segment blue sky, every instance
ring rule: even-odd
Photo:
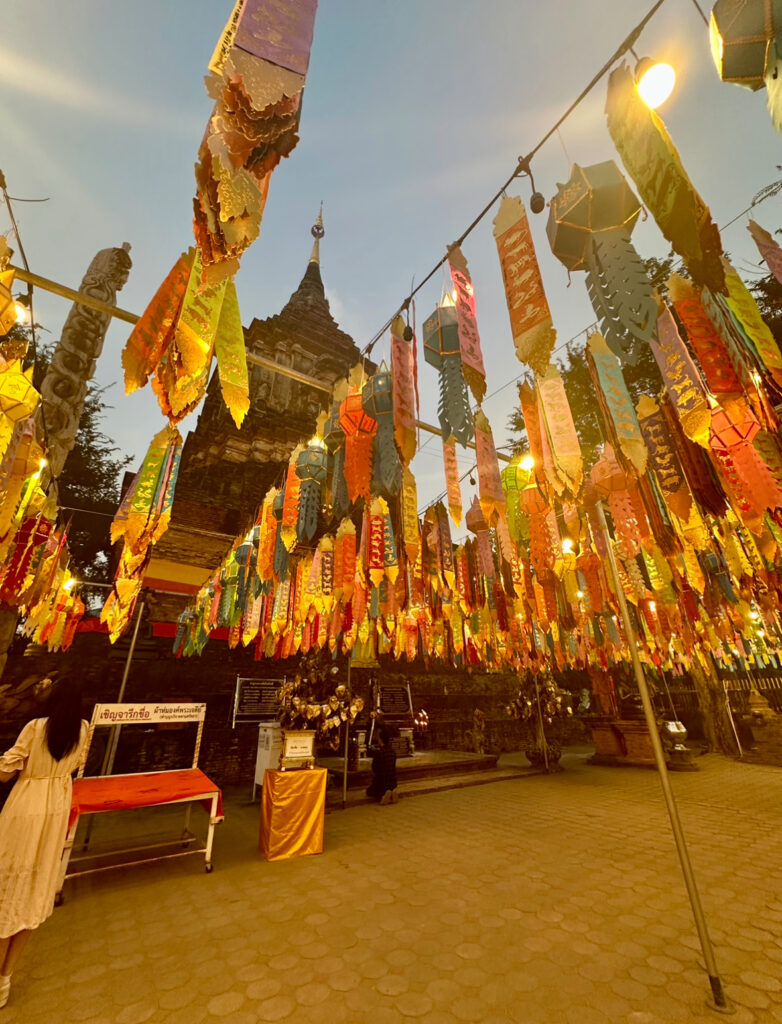
[[[260,237],[244,258],[237,282],[244,323],[278,312],[305,270],[311,244],[310,227],[322,199],[327,234],[322,246],[323,274],[335,317],[362,347],[398,307],[414,274],[419,281],[509,174],[518,155],[534,145],[648,8],[650,0],[479,0],[320,0],[298,148],[275,172]],[[0,62],[3,126],[0,159],[12,197],[50,197],[50,202],[16,207],[32,270],[76,287],[96,250],[129,241],[135,266],[118,304],[139,314],[180,251],[191,244],[192,168],[210,106],[202,81],[215,41],[232,7],[232,0],[80,0],[75,5],[45,0],[4,0]],[[692,179],[722,224],[744,209],[761,187],[779,177],[780,143],[765,110],[765,96],[720,83],[711,61],[706,30],[690,0],[668,0],[643,34],[636,51],[670,60],[678,70],[677,90],[661,111]],[[490,215],[463,245],[475,283],[489,394],[523,371],[514,357]],[[575,160],[582,165],[616,157],[605,126],[603,82],[532,163],[536,182],[548,200]],[[544,214],[532,219],[534,236],[560,343],[593,321],[582,274],[571,281],[547,248]],[[161,418],[150,391],[125,397],[117,382],[105,427],[124,451],[140,459]],[[435,439],[419,454],[414,465],[422,501],[444,490],[439,444]],[[97,374],[102,384],[121,380],[120,355],[128,325],[112,324]],[[759,261],[743,220],[725,232],[724,244],[744,273]],[[499,445],[506,441],[506,419],[516,400],[516,387],[506,387],[485,404]],[[56,339],[68,310],[67,302],[37,292],[37,317]],[[664,255],[668,246],[651,220],[635,229],[634,242],[643,255]],[[436,420],[436,376],[421,360],[422,419]],[[440,296],[440,276],[419,294],[417,317],[420,326]],[[754,216],[771,231],[780,225],[780,199],[771,199]],[[0,210],[0,232],[9,226]]]

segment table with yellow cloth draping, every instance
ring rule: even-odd
[[[290,771],[270,770],[265,771],[262,791],[259,848],[263,858],[269,861],[319,853],[323,851],[324,822],[327,776],[327,770],[323,768]]]

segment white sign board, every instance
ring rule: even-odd
[[[92,721],[94,726],[108,726],[133,724],[204,722],[206,710],[206,703],[144,703],[96,704]]]

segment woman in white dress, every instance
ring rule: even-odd
[[[85,753],[88,725],[81,718],[81,699],[79,689],[69,681],[62,679],[53,685],[47,705],[47,717],[34,719],[25,726],[13,747],[0,758],[0,781],[5,782],[20,773],[0,815],[0,1008],[8,1001],[12,974],[31,931],[37,928],[53,911],[72,795],[72,777]]]

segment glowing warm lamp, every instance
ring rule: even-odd
[[[14,303],[15,314],[17,323],[26,323],[30,317],[30,311],[29,306],[17,299]]]
[[[71,577],[64,582],[63,587],[66,591],[70,591],[75,585],[77,581]]]
[[[654,600],[650,600],[648,606],[650,611],[653,613],[656,611],[656,603]]]
[[[527,472],[531,472],[535,465],[535,461],[532,455],[527,455],[521,460],[520,464],[521,468]]]
[[[651,109],[655,109],[668,99],[674,88],[676,77],[674,69],[670,64],[663,62],[657,62],[648,57],[643,57],[638,62],[635,73],[637,88],[645,104]]]
[[[584,596],[584,592],[578,589],[577,593],[577,597],[580,601]]]
[[[569,554],[573,552],[573,542],[570,538],[565,538],[562,542],[562,552],[565,554]]]
[[[39,471],[43,471],[46,467],[48,463],[46,458],[40,458],[38,467]]]

